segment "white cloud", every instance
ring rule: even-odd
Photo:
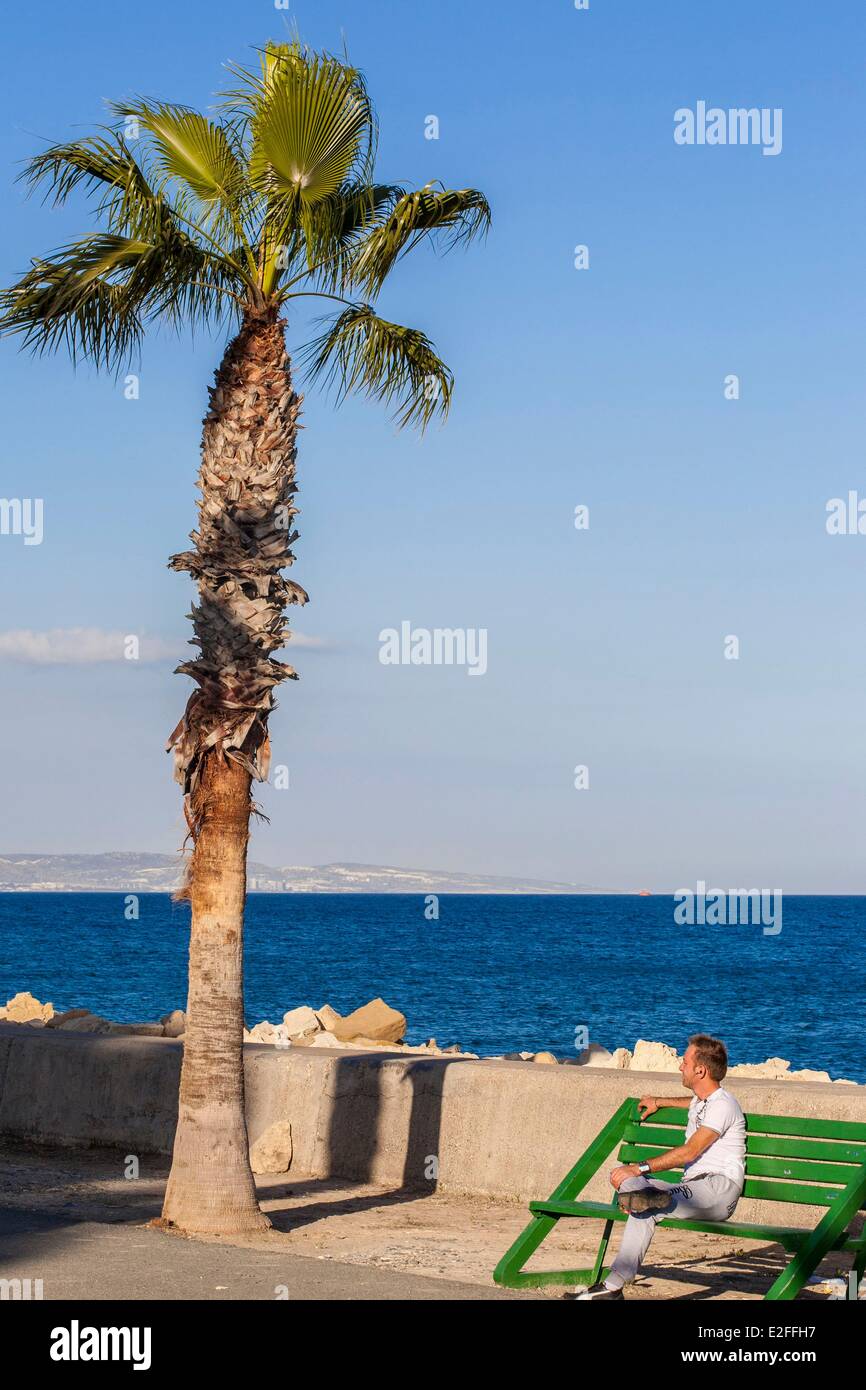
[[[26,629],[0,631],[0,661],[40,665],[86,665],[127,660],[130,636],[138,637],[139,645],[138,660],[143,662],[170,661],[194,658],[197,650],[182,639],[171,640],[96,628],[77,627],[37,631]],[[325,645],[321,639],[294,632],[288,646],[312,648]]]
[[[61,664],[90,664],[125,660],[126,645],[131,634],[94,628],[81,627],[40,631],[23,629],[0,632],[0,660],[42,665]],[[139,659],[145,661],[165,659],[176,655],[177,647],[158,638],[139,637],[140,652]]]

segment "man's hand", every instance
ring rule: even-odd
[[[632,1164],[618,1167],[612,1170],[609,1176],[612,1185],[617,1191],[626,1179],[635,1176],[639,1176],[639,1169],[637,1164]]]
[[[639,1099],[638,1104],[641,1120],[644,1120],[659,1110],[660,1106],[658,1101],[655,1097],[649,1096],[644,1096]]]

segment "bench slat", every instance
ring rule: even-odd
[[[797,1249],[812,1233],[812,1227],[786,1227],[733,1221],[705,1222],[672,1218],[665,1218],[658,1224],[663,1227],[732,1236],[736,1238],[763,1240],[784,1245],[788,1249]],[[561,1217],[595,1217],[606,1220],[623,1221],[627,1219],[626,1214],[606,1203],[589,1201],[559,1202],[550,1201],[531,1201],[529,1207],[533,1215],[545,1215]],[[840,1250],[859,1250],[864,1238],[846,1236],[843,1232],[832,1248]]]
[[[810,1138],[833,1139],[849,1141],[866,1141],[866,1123],[812,1118],[805,1119],[794,1116],[777,1116],[747,1113],[745,1117],[748,1132],[759,1134],[791,1135],[800,1138]]]
[[[829,1206],[845,1189],[841,1187],[813,1186],[800,1182],[779,1181],[746,1176],[742,1197],[796,1203],[804,1205]],[[686,1180],[681,1169],[653,1172],[653,1178],[677,1185]]]
[[[768,1115],[746,1112],[745,1116],[748,1133],[769,1135],[784,1135],[806,1139],[811,1138],[866,1143],[866,1122],[842,1121],[812,1117],[782,1116]],[[687,1115],[685,1108],[663,1107],[648,1118],[647,1122],[639,1127],[643,1129],[660,1125],[670,1126],[684,1131]],[[668,1147],[672,1146],[666,1135],[662,1142]]]
[[[831,1206],[834,1202],[845,1190],[844,1188],[813,1186],[801,1183],[768,1180],[746,1177],[742,1196],[749,1198],[796,1203],[804,1205],[823,1206]]]
[[[626,1142],[645,1144],[656,1144],[665,1149],[675,1147],[683,1143],[685,1139],[685,1129],[666,1129],[649,1124],[638,1124],[630,1123],[624,1127],[623,1137]]]
[[[688,1112],[687,1107],[662,1107],[648,1118],[648,1122],[654,1124],[672,1125],[684,1129],[687,1122]],[[634,1119],[638,1119],[637,1107],[635,1107]]]
[[[768,1177],[785,1178],[817,1183],[846,1185],[855,1173],[858,1165],[805,1161],[775,1157],[763,1157],[750,1153],[747,1144],[746,1173],[748,1177]],[[665,1153],[664,1149],[638,1144],[623,1144],[618,1155],[619,1161],[625,1163],[639,1162]]]
[[[866,1144],[859,1144],[747,1134],[747,1154],[821,1160],[860,1166],[866,1163]]]

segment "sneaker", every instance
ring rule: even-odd
[[[624,1301],[624,1296],[621,1289],[612,1290],[607,1288],[604,1283],[597,1283],[581,1292],[568,1292],[564,1294],[565,1299],[576,1301]]]
[[[619,1193],[617,1198],[620,1209],[626,1213],[640,1213],[648,1211],[658,1211],[668,1209],[671,1205],[672,1200],[670,1192],[652,1188],[648,1188]]]

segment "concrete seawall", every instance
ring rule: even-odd
[[[279,1149],[291,1125],[292,1171],[320,1177],[337,1176],[396,1187],[434,1188],[436,1165],[439,1188],[452,1192],[524,1200],[549,1194],[620,1103],[629,1095],[682,1093],[677,1075],[513,1062],[394,1056],[247,1044],[245,1051],[248,1125],[251,1143]],[[118,1148],[129,1154],[170,1154],[175,1126],[182,1043],[162,1038],[89,1036],[0,1024],[0,1136],[29,1143]],[[728,1085],[746,1110],[866,1122],[866,1087],[732,1079]],[[737,1215],[774,1224],[809,1224],[824,1212],[777,1203],[743,1201]],[[584,1195],[603,1199],[611,1190],[600,1174]]]

